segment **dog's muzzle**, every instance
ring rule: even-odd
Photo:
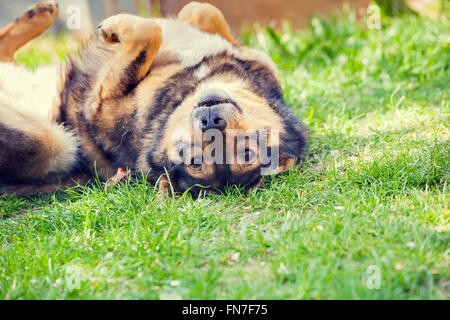
[[[227,123],[236,111],[236,103],[223,91],[215,89],[211,89],[202,93],[199,98],[196,105],[193,110],[192,115],[192,119],[194,123],[199,123],[200,128],[204,132],[209,129],[223,130],[227,127]]]

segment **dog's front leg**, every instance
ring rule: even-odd
[[[99,79],[98,102],[101,103],[105,100],[112,98],[123,97],[130,93],[136,86],[146,75],[162,43],[162,30],[153,20],[125,14],[120,14],[111,17],[102,22],[99,26],[99,31],[102,38],[109,43],[109,47],[113,50],[116,51],[112,60],[102,69]]]

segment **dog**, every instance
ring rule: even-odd
[[[259,187],[265,175],[284,172],[300,161],[307,145],[307,129],[291,112],[284,101],[277,68],[267,54],[243,45],[233,34],[220,10],[208,3],[190,2],[173,19],[149,19],[126,14],[109,17],[98,26],[98,30],[76,55],[71,56],[62,66],[43,67],[30,71],[14,63],[14,53],[23,45],[46,30],[58,16],[58,6],[51,1],[38,4],[0,32],[0,192],[21,195],[48,193],[72,183],[84,183],[97,176],[102,181],[118,181],[127,176],[146,176],[164,193],[182,193],[187,191],[193,194],[222,192],[229,186],[238,186],[246,191]]]

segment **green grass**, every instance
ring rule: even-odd
[[[261,190],[246,197],[234,190],[226,194],[193,200],[188,197],[177,200],[158,201],[154,187],[146,182],[128,183],[107,191],[95,185],[37,198],[19,199],[9,196],[0,197],[0,298],[13,299],[145,298],[244,299],[448,299],[450,275],[448,184],[450,164],[449,92],[450,26],[447,18],[437,21],[410,15],[391,18],[383,17],[382,30],[369,30],[350,16],[329,22],[313,18],[310,30],[294,33],[287,28],[279,34],[269,29],[244,36],[244,41],[269,53],[280,68],[285,95],[297,115],[311,130],[309,151],[302,165],[286,174],[269,178]],[[39,50],[20,54],[20,60],[32,67],[46,62]],[[372,282],[370,267],[380,272],[380,289],[369,288],[366,281]]]

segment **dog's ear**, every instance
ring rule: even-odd
[[[290,169],[294,165],[300,162],[304,153],[306,149],[307,141],[307,132],[301,123],[294,119],[288,119],[287,123],[286,121],[285,132],[281,138],[280,152],[279,167],[280,172],[284,172]]]
[[[287,110],[283,110],[284,116],[284,132],[280,135],[279,139],[278,162],[278,167],[275,166],[269,174],[274,174],[288,171],[291,167],[300,162],[301,159],[306,150],[308,133],[306,128]]]
[[[294,165],[300,162],[307,148],[307,142],[309,134],[308,130],[291,112],[292,109],[288,108],[285,102],[283,101],[280,111],[284,120],[284,131],[280,138],[280,172],[284,172],[290,169]]]

